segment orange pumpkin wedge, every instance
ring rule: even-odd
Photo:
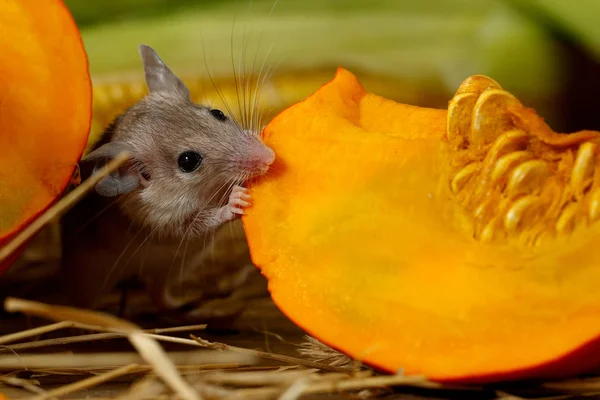
[[[273,300],[286,315],[309,334],[356,359],[389,373],[422,374],[435,381],[470,383],[532,378],[559,378],[600,368],[600,229],[595,222],[600,216],[600,164],[597,160],[600,132],[584,131],[568,135],[553,132],[537,114],[486,76],[470,76],[459,88],[446,111],[396,103],[366,91],[352,73],[340,67],[334,78],[311,96],[283,111],[262,132],[264,141],[275,150],[276,160],[268,175],[249,183],[254,203],[242,217],[253,260],[267,278]]]
[[[6,242],[52,204],[66,187],[86,144],[91,122],[91,84],[86,53],[77,27],[64,3],[59,0],[31,1],[14,0],[0,0],[0,51],[2,58],[0,65],[0,246]],[[0,273],[6,269],[18,254],[0,265]]]

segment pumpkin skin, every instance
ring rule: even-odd
[[[447,110],[430,109],[397,103],[367,92],[353,74],[340,67],[333,79],[312,95],[278,114],[262,132],[264,142],[276,152],[276,160],[268,174],[249,183],[253,204],[242,217],[253,261],[267,278],[273,300],[286,315],[309,334],[356,359],[388,373],[422,374],[437,382],[478,383],[530,378],[562,378],[600,367],[600,276],[599,227],[594,223],[600,215],[600,162],[596,161],[600,132],[584,131],[567,135],[553,132],[533,110],[527,108],[495,82],[484,76],[470,76],[458,89]]]
[[[85,147],[91,122],[92,90],[86,53],[77,27],[64,3],[59,0],[31,1],[14,0],[0,0],[0,47],[2,55],[0,66],[0,94],[2,98],[2,110],[0,116],[0,247],[51,205],[63,192],[70,180],[77,163]],[[17,251],[0,265],[1,274],[21,252]]]

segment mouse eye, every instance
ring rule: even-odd
[[[223,121],[227,120],[227,118],[224,113],[220,110],[216,109],[213,109],[209,111],[214,117],[221,121]]]
[[[178,163],[179,167],[182,171],[187,173],[195,171],[200,165],[202,161],[202,157],[199,153],[191,151],[186,151],[181,153],[178,159]]]

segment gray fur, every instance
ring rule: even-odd
[[[92,152],[84,160],[96,162],[96,168],[122,151],[131,152],[133,159],[126,167],[104,179],[97,185],[96,192],[104,196],[120,196],[121,209],[134,221],[166,234],[200,233],[214,228],[222,222],[219,218],[218,209],[226,204],[227,192],[235,184],[240,184],[248,178],[265,173],[274,158],[273,151],[264,145],[257,134],[244,130],[230,117],[224,122],[211,115],[210,108],[191,102],[187,87],[170,70],[151,47],[142,44],[139,48],[143,63],[149,94],[121,115],[113,128],[111,140]],[[203,156],[202,164],[197,171],[190,173],[182,172],[178,167],[177,159],[183,151],[196,151]],[[144,174],[149,175],[150,179],[146,181]]]
[[[230,117],[224,121],[217,119],[206,106],[194,104],[185,85],[173,74],[149,46],[139,46],[150,93],[118,117],[106,130],[98,145],[82,162],[83,170],[97,169],[125,150],[132,156],[120,169],[97,184],[95,193],[80,201],[65,217],[62,225],[66,239],[63,243],[63,265],[69,296],[75,304],[84,307],[94,307],[103,292],[109,291],[121,279],[136,275],[145,283],[151,296],[160,307],[175,308],[180,301],[170,297],[169,287],[184,283],[183,264],[187,272],[204,266],[197,259],[221,225],[234,219],[242,210],[232,208],[236,195],[231,191],[234,184],[240,185],[248,178],[265,173],[274,159],[274,152],[263,144],[256,132],[245,131]],[[178,166],[178,157],[184,151],[197,151],[204,157],[197,171],[185,173]],[[181,266],[180,273],[174,272],[175,266]]]

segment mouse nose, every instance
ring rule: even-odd
[[[275,155],[274,151],[270,148],[266,146],[264,146],[265,155],[263,159],[263,160],[267,166],[269,166],[273,163],[275,159]]]
[[[275,160],[275,155],[274,151],[270,148],[261,143],[255,150],[254,154],[251,158],[252,169],[255,169],[258,174],[263,174],[267,172],[270,166]]]

